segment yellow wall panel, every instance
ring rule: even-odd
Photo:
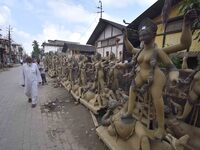
[[[161,24],[157,25],[158,29],[157,30],[157,34],[160,34],[164,32],[164,26]]]
[[[192,42],[191,49],[190,47],[191,51],[200,51],[200,42],[197,41],[199,40],[194,40]],[[197,30],[196,30],[193,36],[193,40],[194,38],[196,33],[197,35],[197,32],[200,32],[200,29],[199,29]]]
[[[179,12],[180,3],[172,7],[172,8],[170,12],[170,16],[169,14],[170,17],[168,18],[173,18],[181,15]]]
[[[169,33],[166,37],[165,46],[169,46],[177,44],[180,42],[181,32],[180,33],[170,34]],[[190,48],[190,51],[200,51],[200,42],[197,41],[199,40],[193,40]]]
[[[156,23],[157,23],[161,21],[161,16],[157,16],[159,17],[156,17],[152,20]]]
[[[163,36],[156,36],[155,43],[157,44],[158,48],[162,48]]]
[[[176,5],[171,8],[169,18],[173,18],[181,15],[179,12],[180,3]],[[156,17],[152,20],[154,20],[154,22],[159,23],[157,22],[161,22],[161,13],[160,15]]]
[[[181,33],[173,33],[175,34],[170,34],[166,35],[165,46],[170,46],[178,44],[180,41],[180,39]]]
[[[193,40],[192,47],[191,45],[190,51],[200,51],[200,42],[197,41],[199,40]]]
[[[171,34],[166,35],[165,46],[169,46],[174,45],[179,43],[180,41],[181,32],[177,33]],[[169,18],[173,18],[182,15],[179,12],[179,8],[181,3],[178,4],[172,7],[170,13]],[[160,15],[154,18],[154,22],[159,23],[157,26],[158,26],[157,34],[159,34],[163,33],[164,29],[162,28],[164,28],[162,24],[161,23],[161,13]],[[192,43],[190,50],[191,51],[200,51],[200,42],[197,41],[199,40],[193,40]],[[163,37],[164,36],[157,36],[155,40],[159,48],[161,48],[162,47]],[[200,30],[200,29],[198,30],[199,32]],[[195,37],[194,35],[193,38]]]

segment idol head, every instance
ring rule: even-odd
[[[110,54],[110,60],[111,60],[115,59],[115,55],[112,51]]]
[[[96,60],[100,61],[101,59],[101,54],[97,52],[95,56]]]
[[[80,55],[79,58],[80,61],[84,60],[84,55]]]
[[[143,42],[144,44],[148,44],[155,40],[155,38],[157,30],[157,26],[151,19],[147,18],[145,18],[140,24],[138,29],[139,33],[139,38],[140,42]]]

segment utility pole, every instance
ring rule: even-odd
[[[96,13],[100,13],[100,18],[102,18],[102,14],[104,11],[102,9],[102,2],[103,1],[99,0],[100,6],[96,7],[101,10]]]
[[[11,31],[12,29],[9,24],[8,33],[8,42],[9,56],[9,60],[11,64]]]
[[[2,35],[3,34],[0,34],[0,39]],[[0,30],[1,31],[2,31],[1,27]]]

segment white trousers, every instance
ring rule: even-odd
[[[31,84],[25,85],[25,94],[27,97],[32,99],[32,104],[37,104],[38,98],[38,83],[35,81],[34,80]]]

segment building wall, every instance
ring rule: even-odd
[[[182,15],[183,14],[179,13],[179,9],[180,3],[172,7],[169,15],[169,19],[172,18]],[[154,21],[158,23],[159,22],[161,22],[161,16],[159,16],[155,18],[154,17]]]
[[[199,40],[193,40],[192,43],[191,50],[194,51],[199,51],[200,53],[200,42],[197,41]],[[196,30],[193,36],[194,38],[196,33],[197,35],[197,32],[200,32],[200,29]]]
[[[163,36],[162,35],[160,36],[156,36],[155,43],[157,44],[158,48],[162,48]]]
[[[122,33],[119,29],[115,28],[113,28],[113,35],[112,36],[118,35]]]
[[[44,48],[44,52],[50,52],[48,51],[57,52],[61,52],[62,51],[62,47],[55,46],[51,46],[45,45]]]
[[[105,29],[104,33],[105,31],[105,38],[110,38],[112,35],[112,26],[110,25],[108,25]]]
[[[98,39],[97,40],[97,41],[105,39],[104,38],[104,32],[105,34],[104,30],[100,35]]]
[[[96,51],[101,54],[102,57],[104,57],[104,49],[102,48],[97,48]]]
[[[159,36],[156,36],[156,42],[159,48],[162,48],[163,40],[163,35],[160,34],[163,34],[164,30],[164,28],[161,22],[161,16],[157,16],[159,17],[153,18],[154,22],[156,22],[158,26],[157,35]],[[181,31],[179,31],[177,30],[176,32],[172,33],[166,35],[165,44],[164,46],[169,46],[177,44],[180,42]],[[169,19],[172,18],[183,15],[180,13],[179,12],[180,3],[172,7],[169,17]],[[200,51],[200,45],[197,40],[193,40],[192,43],[191,48],[190,46],[190,51]],[[194,39],[195,33],[198,33],[196,32],[200,30],[200,29],[197,29],[193,36],[193,39]],[[179,27],[183,26],[180,24]],[[178,20],[177,24],[181,22],[179,22]]]
[[[121,52],[123,56],[123,37],[122,32],[118,29],[110,25],[107,25],[107,27],[105,29],[100,35],[96,42],[97,44],[97,46],[96,51],[101,54],[102,57],[106,57],[106,54],[108,51],[109,55],[112,51],[119,60],[120,56],[119,53]],[[116,40],[117,39],[119,39],[118,44],[118,46],[117,47]]]

